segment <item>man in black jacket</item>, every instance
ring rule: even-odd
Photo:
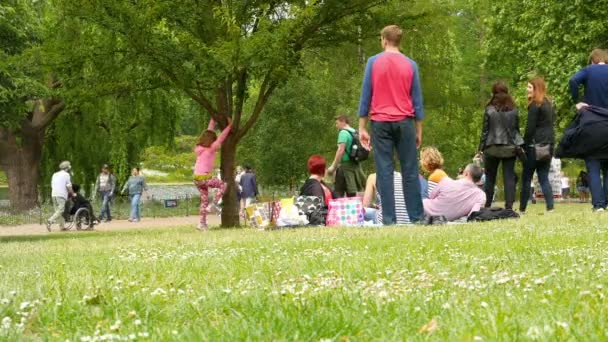
[[[591,52],[590,60],[591,64],[578,72],[572,77],[569,83],[572,96],[578,111],[588,106],[595,106],[603,108],[608,108],[608,65],[605,64],[606,56],[606,52],[600,49],[596,49]],[[608,190],[608,159],[599,159],[592,156],[588,155],[584,157],[590,182],[590,189],[592,197],[593,210],[600,212],[605,210],[608,205],[608,201],[606,197]],[[584,100],[581,101],[579,97],[579,85],[583,85],[585,89]],[[601,174],[603,174],[604,181],[602,186]]]

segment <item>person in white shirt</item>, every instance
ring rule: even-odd
[[[561,172],[561,179],[562,197],[563,199],[567,199],[569,197],[570,191],[569,178],[563,173],[565,172]]]
[[[52,189],[52,198],[54,206],[54,213],[47,221],[46,226],[48,231],[51,232],[51,225],[57,221],[59,222],[60,228],[61,230],[65,230],[65,220],[63,214],[65,210],[66,201],[74,194],[72,189],[70,172],[71,164],[69,161],[64,161],[59,164],[59,171],[53,174],[51,183]]]

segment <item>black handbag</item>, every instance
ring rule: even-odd
[[[551,160],[552,156],[551,149],[551,145],[549,144],[535,144],[533,145],[535,152],[536,161],[547,161]]]

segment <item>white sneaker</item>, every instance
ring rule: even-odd
[[[46,228],[48,232],[51,232],[51,226],[52,224],[48,219],[46,223]]]
[[[205,224],[199,223],[197,227],[197,231],[198,230],[202,232],[204,232],[209,231],[209,227]]]

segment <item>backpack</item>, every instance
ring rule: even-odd
[[[510,209],[496,208],[481,208],[481,210],[474,212],[470,214],[467,220],[469,222],[481,222],[494,220],[505,219],[519,218],[521,216],[514,211]]]
[[[356,131],[345,130],[351,135],[352,139],[351,149],[348,155],[351,161],[358,162],[363,161],[368,159],[370,151],[363,147],[360,141],[358,132]]]

